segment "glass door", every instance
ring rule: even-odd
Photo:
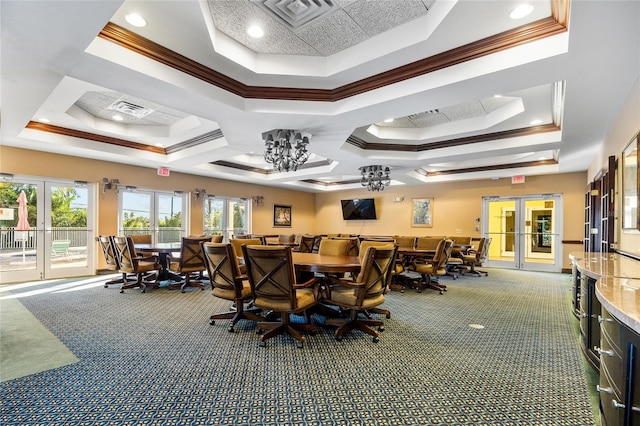
[[[233,238],[233,235],[240,235],[250,233],[250,213],[249,204],[246,199],[240,198],[229,198],[210,196],[206,196],[203,201],[204,224],[203,228],[206,235],[224,235],[224,241],[228,241]]]
[[[38,195],[43,193],[44,183],[25,179],[17,179],[13,181],[0,183],[0,283],[40,280],[44,279],[43,266],[43,256],[38,254],[38,248],[43,247],[44,213],[44,197]],[[21,193],[25,194],[23,201],[26,207],[27,215],[27,220],[22,222],[22,227],[18,226],[20,205],[19,200]]]
[[[95,239],[93,221],[93,211],[94,207],[93,190],[85,183],[74,184],[45,182],[45,221],[44,244],[46,251],[44,266],[45,266],[45,278],[58,278],[94,274],[94,263]]]
[[[48,182],[16,177],[14,181],[0,183],[0,282],[7,283],[87,275],[94,274],[94,219],[95,215],[94,196],[95,187],[84,183],[77,185],[66,182]]]
[[[561,233],[562,199],[560,195],[545,195],[526,197],[483,197],[484,235],[492,239],[488,255],[487,266],[518,269],[560,272],[562,267],[560,237]]]

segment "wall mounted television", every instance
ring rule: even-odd
[[[343,219],[346,220],[373,220],[377,219],[374,198],[360,198],[362,199],[341,200]]]

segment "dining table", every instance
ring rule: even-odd
[[[146,243],[134,244],[134,247],[137,252],[149,253],[158,255],[158,261],[161,266],[159,281],[165,281],[169,280],[174,281],[181,281],[183,277],[170,271],[169,268],[171,253],[176,253],[181,251],[181,242],[176,242],[174,243],[164,243],[148,244]]]
[[[360,260],[358,256],[352,256],[326,255],[315,253],[292,252],[292,258],[296,272],[332,273],[355,273],[359,272],[361,265]]]

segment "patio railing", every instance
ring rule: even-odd
[[[16,236],[21,236],[23,232],[27,234],[24,243],[24,249],[34,249],[36,244],[36,236],[38,231],[34,228],[28,231],[16,231],[14,226],[0,229],[0,250],[14,250],[23,248],[23,242],[21,238],[16,239]],[[70,247],[87,247],[87,229],[75,227],[58,227],[51,230],[53,241],[60,240],[70,240]]]

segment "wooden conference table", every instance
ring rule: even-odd
[[[313,253],[292,252],[292,258],[296,272],[338,273],[355,273],[359,272],[361,265],[360,260],[358,256],[346,256],[324,255]]]
[[[159,262],[162,268],[160,272],[159,282],[168,280],[177,281],[181,281],[182,278],[178,275],[170,271],[168,267],[169,263],[169,258],[172,253],[180,252],[181,248],[181,243],[170,243],[148,244],[144,244],[135,244],[134,247],[137,252],[152,253],[157,254]]]

